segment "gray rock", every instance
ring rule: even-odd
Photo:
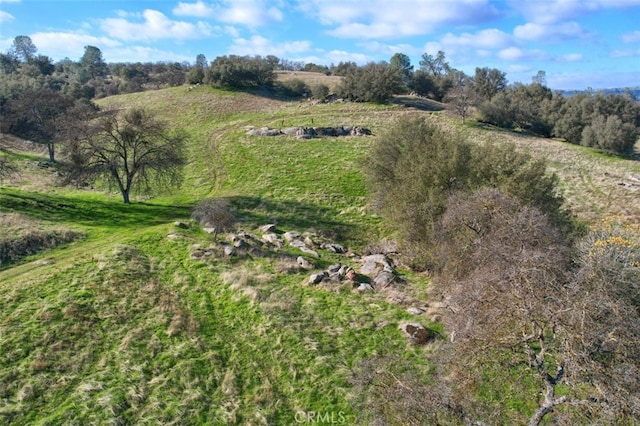
[[[308,260],[301,256],[298,256],[296,260],[299,265],[304,269],[308,270],[312,270],[315,266],[310,262]]]
[[[358,291],[363,292],[373,292],[374,290],[374,289],[370,284],[366,283],[361,283],[357,288]]]
[[[290,243],[293,241],[298,241],[302,242],[302,236],[299,232],[293,231],[287,231],[289,232],[285,232],[283,236],[284,236],[285,240]]]
[[[338,273],[342,267],[342,265],[340,264],[332,264],[334,265],[330,265],[327,269],[328,272],[332,274],[334,273]]]
[[[301,247],[299,247],[299,250],[315,258],[319,258],[320,257],[318,253],[315,251],[305,246]]]
[[[281,133],[288,135],[296,135],[300,128],[301,127],[287,127],[281,129]]]
[[[334,253],[343,254],[347,252],[347,248],[339,244],[331,243],[329,243],[324,245],[325,249]]]
[[[373,282],[375,286],[380,288],[384,288],[391,284],[394,281],[395,277],[392,273],[386,271],[382,271],[374,278]]]
[[[277,228],[275,224],[267,224],[262,226],[261,225],[260,229],[262,232],[263,233],[273,233],[275,232]]]
[[[320,283],[327,275],[325,271],[319,273],[313,274],[309,277],[308,282],[309,284],[314,285]]]
[[[174,221],[174,226],[175,226],[182,229],[188,229],[189,227],[190,226],[186,223],[181,221],[176,221],[175,223]]]
[[[204,231],[210,234],[216,234],[217,232],[215,227],[204,227],[203,230]]]
[[[225,244],[223,247],[224,254],[227,256],[232,256],[236,254],[236,250],[233,246]]]
[[[412,315],[422,315],[425,311],[421,308],[415,307],[414,307],[407,308],[406,312]]]
[[[262,236],[263,241],[267,243],[275,245],[279,248],[283,246],[284,242],[277,234],[273,233],[267,233]]]

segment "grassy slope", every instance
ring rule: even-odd
[[[191,139],[187,181],[181,191],[124,207],[117,195],[56,188],[39,189],[26,177],[0,190],[1,209],[87,233],[86,239],[33,258],[28,262],[0,271],[0,421],[13,420],[16,424],[123,423],[293,424],[297,410],[343,412],[352,419],[347,378],[357,361],[374,354],[396,353],[413,360],[418,372],[429,370],[419,348],[408,346],[397,330],[398,321],[410,318],[403,308],[386,302],[384,295],[355,295],[344,289],[333,292],[302,286],[307,274],[281,274],[278,259],[222,260],[204,263],[188,259],[192,244],[208,245],[211,237],[195,229],[177,230],[171,221],[188,219],[192,204],[207,196],[227,196],[238,206],[243,228],[252,232],[260,224],[275,222],[281,230],[313,231],[358,250],[384,233],[377,218],[368,213],[360,163],[370,139],[350,138],[297,141],[291,137],[265,138],[245,136],[245,126],[363,125],[377,132],[398,114],[410,112],[401,106],[383,107],[370,105],[289,103],[202,87],[192,91],[180,88],[103,99],[102,106],[143,105],[188,131]],[[521,145],[534,144],[570,155],[553,157],[575,203],[589,213],[591,200],[573,175],[574,155],[585,163],[579,174],[595,164],[609,174],[640,174],[638,163],[608,159],[555,142],[466,128],[477,139],[509,140]],[[618,213],[620,208],[638,217],[637,199],[620,205],[606,195],[600,214]],[[407,273],[411,293],[423,297],[426,279]],[[344,257],[323,255],[322,265],[347,261]],[[182,237],[171,241],[166,234],[177,232]],[[605,196],[608,190],[593,184]]]

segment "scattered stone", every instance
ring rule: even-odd
[[[182,229],[188,229],[189,227],[190,226],[186,223],[181,221],[176,221],[175,223],[174,221],[174,226],[175,226]]]
[[[226,256],[232,256],[236,254],[236,250],[235,247],[232,246],[227,244],[224,244],[223,247],[223,251]]]
[[[308,270],[312,270],[315,266],[310,262],[308,260],[301,256],[298,256],[296,260],[299,265],[304,269]]]
[[[330,274],[335,274],[339,273],[339,272],[342,267],[342,265],[340,264],[333,264],[328,267],[327,270]]]
[[[395,276],[391,273],[386,271],[382,271],[374,278],[373,282],[375,286],[380,288],[384,288],[388,286],[392,283],[394,282]]]
[[[323,246],[325,249],[334,253],[343,254],[347,252],[347,248],[341,245],[333,243],[328,243]]]
[[[298,247],[301,251],[315,258],[319,258],[320,257],[318,253],[315,251],[305,246],[301,247]]]
[[[436,334],[432,331],[425,328],[422,324],[415,322],[411,322],[407,323],[402,323],[399,328],[405,333],[410,341],[415,344],[420,345],[424,345],[435,338]]]
[[[345,276],[348,280],[355,281],[356,281],[357,276],[354,270],[350,268],[346,271]]]
[[[211,234],[216,234],[217,232],[215,227],[205,227],[203,228],[202,228],[204,232]]]
[[[322,280],[326,278],[327,274],[324,271],[319,273],[313,274],[309,277],[308,283],[312,285],[318,284],[318,283],[322,282]]]
[[[289,231],[284,233],[284,237],[287,242],[291,244],[293,240],[294,241],[299,241],[303,243],[301,234],[295,231]]]
[[[373,292],[374,290],[374,288],[368,283],[361,283],[357,288],[358,291],[363,292]]]
[[[273,233],[267,233],[262,236],[262,240],[265,242],[275,245],[279,248],[281,248],[284,244],[284,242],[277,234]]]
[[[264,233],[275,233],[277,228],[275,224],[267,224],[262,226],[261,225],[260,230]]]
[[[174,233],[167,235],[167,238],[172,239],[177,239],[181,237],[180,235]]]
[[[425,311],[421,308],[415,307],[414,307],[407,308],[406,312],[412,315],[422,315]]]

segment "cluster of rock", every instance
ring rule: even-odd
[[[371,292],[386,292],[388,302],[408,307],[407,313],[418,316],[425,315],[436,321],[443,304],[416,307],[417,300],[403,294],[401,290],[405,283],[397,273],[392,259],[385,254],[374,254],[359,256],[353,253],[345,246],[330,242],[319,243],[314,235],[292,231],[280,232],[273,223],[260,227],[261,237],[243,231],[228,233],[224,241],[216,241],[206,248],[197,243],[191,246],[190,258],[196,260],[221,257],[264,257],[273,256],[286,246],[294,247],[304,254],[296,257],[279,253],[277,257],[290,256],[298,271],[304,270],[310,272],[305,281],[306,285],[337,289],[346,286],[358,293]],[[437,335],[417,322],[406,322],[399,325],[411,344],[423,345],[434,339]],[[333,264],[321,271],[317,271],[314,259],[320,259],[319,249],[334,254],[343,254],[348,257],[350,265],[359,263],[358,271],[349,265],[338,263]],[[175,227],[182,229],[188,228],[189,224],[182,222],[174,222]],[[168,234],[168,238],[179,238],[179,234]]]
[[[258,129],[252,128],[247,131],[247,135],[258,136],[268,136],[291,135],[295,136],[298,139],[310,139],[316,137],[330,137],[353,136],[362,136],[371,135],[371,130],[358,126],[338,126],[336,127],[290,127],[279,129],[275,129],[264,127]]]

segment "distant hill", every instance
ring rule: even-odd
[[[629,91],[633,95],[636,100],[640,100],[640,86],[635,87],[619,88],[602,89],[594,90],[596,92],[603,92],[606,94],[623,94]],[[571,95],[585,92],[586,90],[560,90],[561,93],[566,96],[571,96]]]

